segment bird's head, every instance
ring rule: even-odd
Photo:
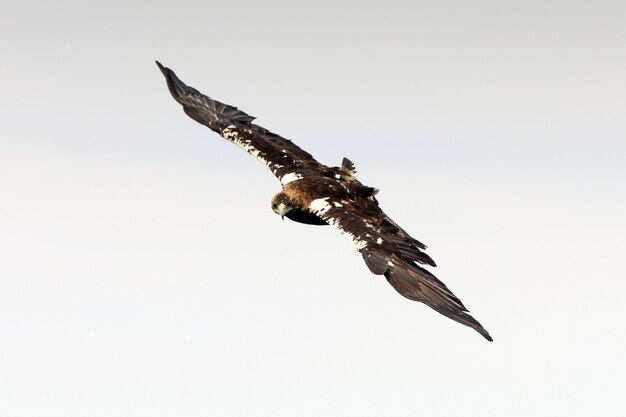
[[[294,209],[294,205],[290,198],[283,191],[273,196],[271,201],[272,209],[275,213],[279,214],[283,220],[285,215]]]

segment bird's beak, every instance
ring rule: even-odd
[[[289,211],[286,209],[286,205],[284,203],[280,203],[277,208],[278,209],[277,213],[280,215],[282,220],[284,221],[284,218],[285,214]]]

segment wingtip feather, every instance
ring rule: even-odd
[[[490,342],[493,342],[493,338],[490,336],[489,332],[485,329],[479,324],[479,326],[477,327],[472,326],[472,328],[482,335],[484,338]]]
[[[477,320],[469,314],[462,302],[448,289],[446,285],[425,269],[410,263],[403,263],[398,260],[384,274],[388,281],[396,291],[406,298],[423,303],[439,313],[455,321],[471,328],[480,333],[483,337],[489,341],[494,341],[489,334]]]

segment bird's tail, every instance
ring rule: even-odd
[[[249,115],[233,106],[216,101],[182,82],[171,69],[163,66],[160,62],[156,61],[156,63],[166,79],[169,90],[176,101],[183,105],[184,110],[190,117],[216,131],[220,132],[226,127],[233,124],[252,122],[255,118]]]

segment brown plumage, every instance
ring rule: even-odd
[[[329,167],[318,162],[309,154],[287,139],[281,137],[253,123],[254,118],[232,106],[221,103],[184,84],[172,71],[156,62],[166,79],[171,94],[189,116],[250,153],[268,168],[280,181],[283,187],[281,192],[272,197],[272,209],[281,216],[297,222],[315,225],[331,225],[351,241],[360,253],[371,272],[377,275],[384,275],[393,288],[406,298],[423,303],[446,316],[477,331],[488,340],[493,340],[488,332],[467,311],[464,305],[447,287],[431,273],[420,265],[436,266],[434,261],[424,251],[426,246],[409,235],[381,210],[376,197],[377,189],[363,185],[356,178],[356,171],[353,163],[344,157],[340,167]]]

